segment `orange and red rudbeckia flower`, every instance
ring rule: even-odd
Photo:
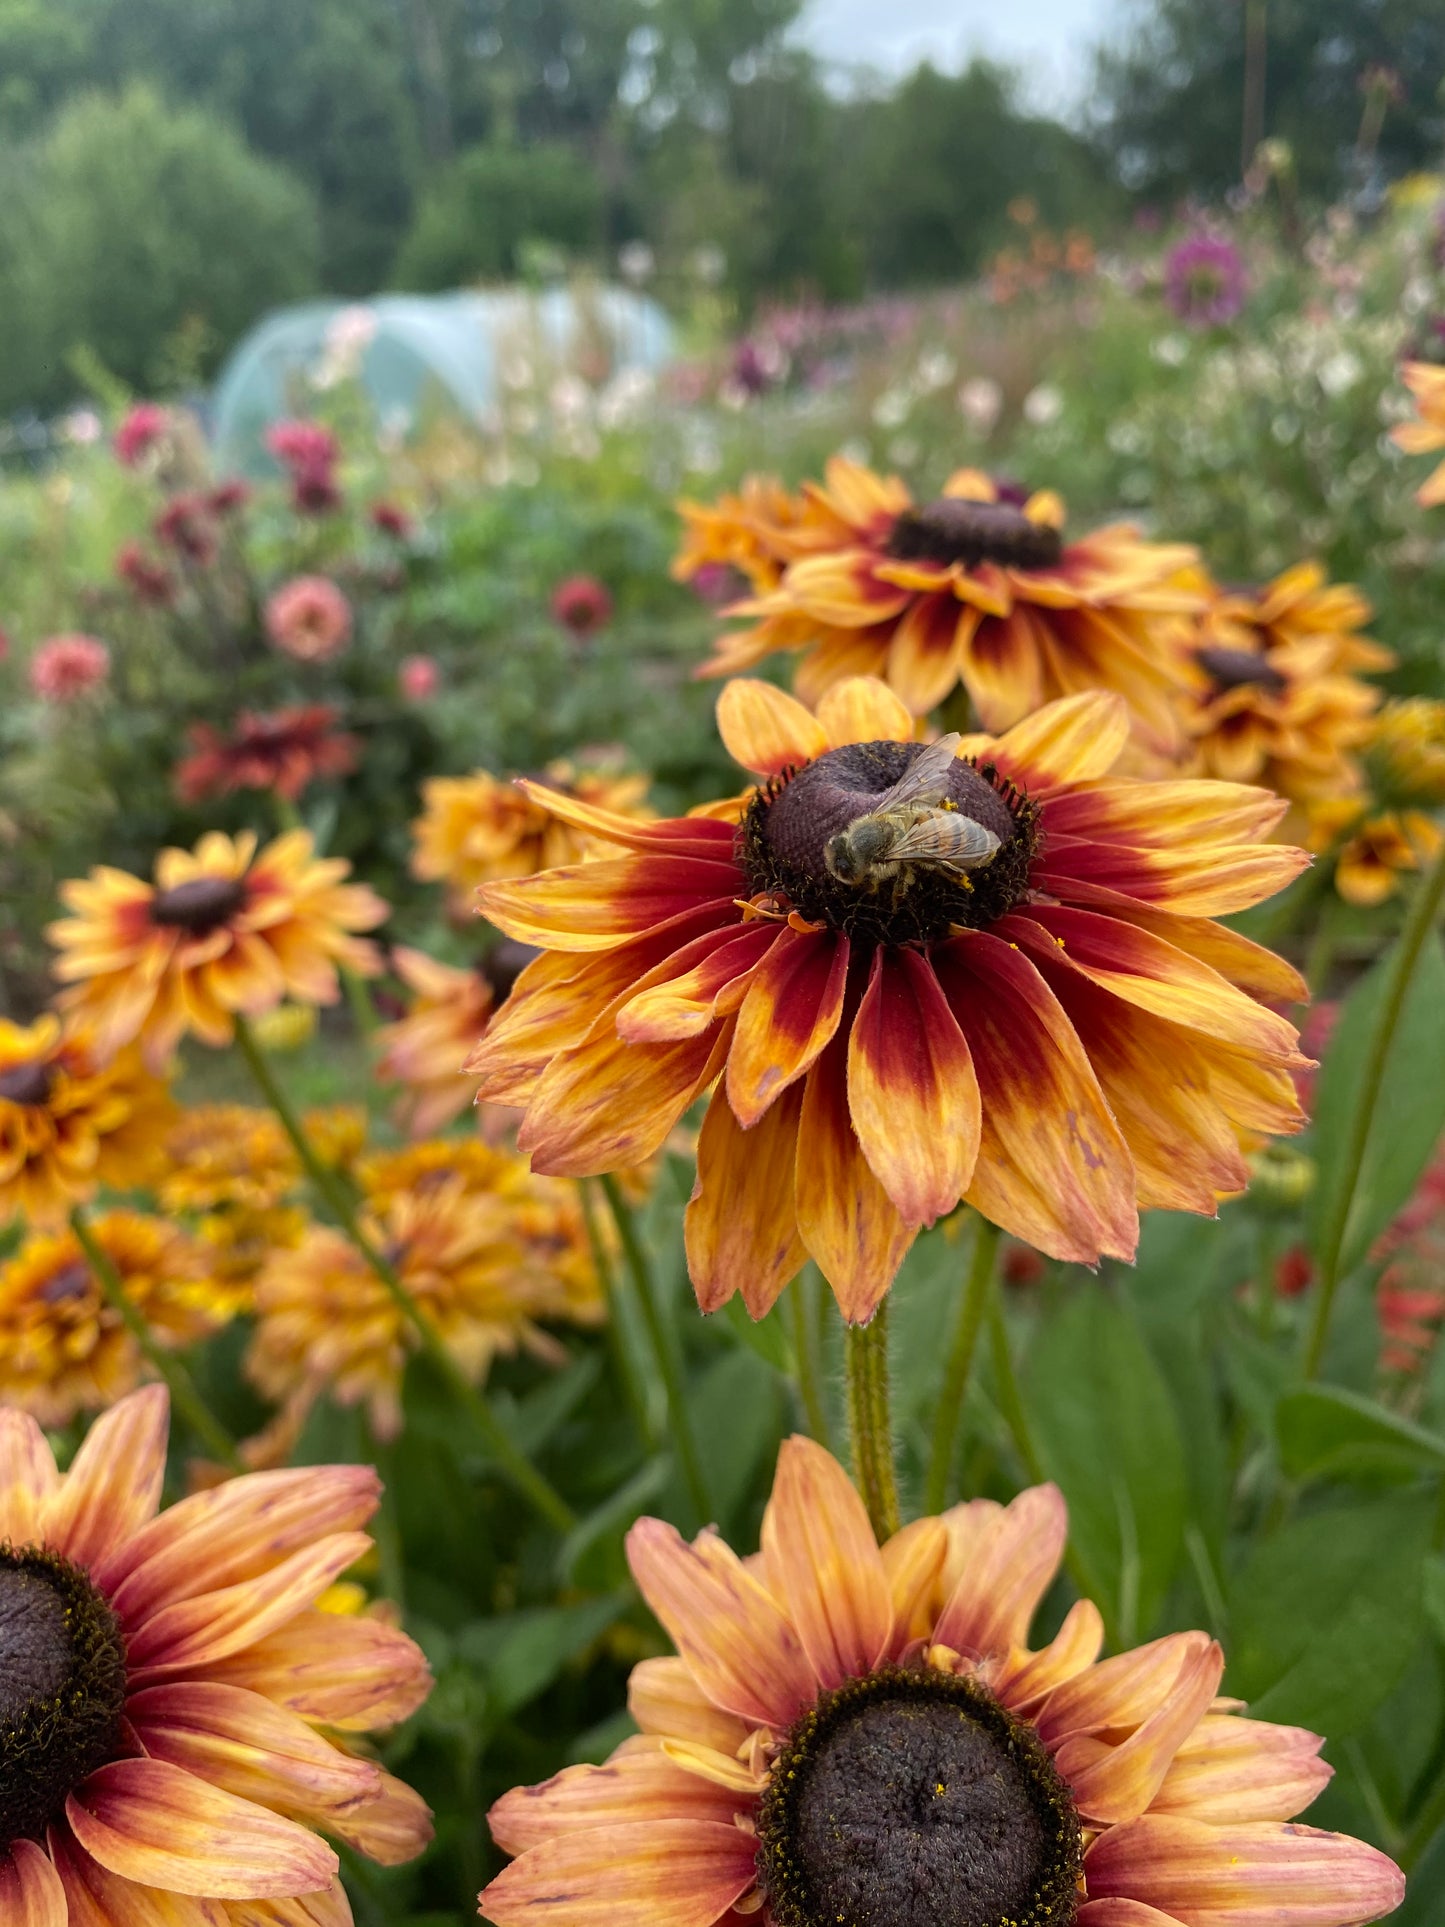
[[[1055,1486],[1029,1489],[1007,1506],[980,1499],[906,1526],[879,1548],[847,1475],[819,1445],[795,1438],[784,1446],[756,1558],[740,1560],[711,1528],[689,1545],[666,1523],[643,1518],[627,1538],[632,1573],[678,1655],[644,1660],[633,1671],[629,1707],[640,1730],[602,1766],[580,1765],[502,1796],[489,1815],[496,1843],[514,1858],[480,1895],[482,1913],[499,1927],[608,1927],[621,1918],[682,1927],[753,1918],[771,1927],[1203,1927],[1356,1927],[1390,1912],[1404,1896],[1404,1877],[1389,1858],[1358,1840],[1293,1822],[1331,1778],[1315,1734],[1245,1718],[1218,1695],[1224,1656],[1206,1633],[1182,1632],[1100,1661],[1104,1624],[1091,1601],[1077,1602],[1048,1646],[1029,1650],[1029,1625],[1063,1557],[1067,1515]]]
[[[237,1012],[251,1017],[275,1008],[286,998],[314,1006],[339,999],[338,966],[371,976],[381,968],[375,946],[356,934],[384,921],[388,907],[367,886],[345,882],[351,866],[341,859],[317,859],[310,834],[293,830],[258,852],[255,834],[206,833],[193,853],[171,847],[158,855],[152,883],[107,866],[62,885],[60,895],[71,915],[50,925],[47,935],[60,952],[53,973],[66,987],[58,1001],[94,1030],[99,1049],[109,1053],[139,1036],[149,1065],[162,1067],[187,1031],[213,1046],[230,1043]]]
[[[1115,690],[1127,699],[1140,740],[1155,750],[1172,749],[1178,734],[1172,703],[1181,675],[1170,639],[1178,623],[1203,608],[1201,591],[1185,574],[1196,553],[1189,546],[1148,543],[1131,525],[1114,525],[1066,543],[1061,500],[1045,490],[1018,505],[999,499],[995,483],[977,471],[959,471],[935,501],[916,506],[903,483],[834,456],[825,483],[804,489],[815,516],[808,543],[783,569],[776,587],[732,609],[761,619],[755,628],[723,636],[703,675],[735,675],[778,650],[805,650],[794,684],[810,703],[840,679],[864,672],[882,677],[917,716],[928,713],[962,683],[984,728],[1003,730],[1052,699],[1096,688]]]
[[[127,1048],[104,1062],[84,1028],[66,1027],[50,1012],[25,1028],[0,1018],[0,1225],[18,1216],[37,1226],[61,1222],[74,1204],[88,1200],[103,1185],[122,1189],[142,1179],[154,1159],[157,1140],[173,1111],[166,1085],[144,1068],[138,1050]]]
[[[482,891],[483,912],[510,936],[541,948],[470,1059],[485,1098],[526,1108],[518,1143],[541,1172],[576,1176],[613,1170],[651,1157],[689,1106],[712,1086],[687,1224],[688,1260],[700,1304],[711,1311],[739,1290],[758,1317],[811,1255],[852,1322],[869,1319],[918,1230],[964,1201],[1050,1256],[1088,1263],[1134,1253],[1140,1206],[1214,1213],[1217,1195],[1245,1185],[1238,1132],[1291,1133],[1303,1122],[1289,1071],[1300,1063],[1294,1027],[1263,1004],[1304,995],[1294,969],[1211,919],[1267,898],[1308,862],[1302,852],[1263,842],[1285,805],[1267,791],[1211,782],[1137,782],[1109,777],[1130,733],[1125,704],[1103,693],[1050,704],[998,739],[965,740],[946,777],[946,810],[995,847],[989,861],[962,874],[920,861],[846,883],[837,872],[837,842],[923,754],[904,703],[877,680],[858,678],[829,690],[816,716],[770,685],[738,680],[721,694],[718,719],[730,752],[761,781],[740,800],[692,817],[639,825],[548,794],[547,807],[621,853]]]
[[[371,1466],[318,1467],[243,1476],[160,1511],[169,1418],[164,1390],[137,1391],[97,1421],[63,1477],[38,1426],[14,1410],[0,1409],[0,1694],[0,1919],[33,1927],[99,1927],[163,1919],[173,1927],[349,1927],[350,1913],[326,1835],[385,1865],[413,1859],[430,1839],[430,1816],[417,1794],[346,1745],[351,1736],[401,1721],[425,1699],[430,1683],[423,1655],[407,1636],[370,1616],[340,1617],[317,1610],[317,1600],[372,1544],[361,1529],[378,1505],[378,1480]]]

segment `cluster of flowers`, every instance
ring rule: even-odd
[[[939,499],[918,505],[902,483],[834,457],[825,482],[794,493],[761,476],[713,504],[683,503],[688,533],[674,572],[689,581],[724,568],[751,589],[724,612],[751,622],[721,635],[706,675],[737,675],[777,652],[800,653],[793,686],[811,704],[850,675],[880,676],[917,718],[964,695],[985,729],[1009,729],[1046,702],[1091,689],[1115,690],[1129,706],[1131,737],[1123,765],[1134,775],[1200,777],[1264,786],[1289,802],[1288,833],[1331,858],[1338,891],[1353,903],[1379,903],[1439,848],[1439,830],[1430,812],[1444,800],[1445,705],[1425,699],[1386,703],[1361,674],[1390,668],[1394,656],[1364,634],[1371,607],[1351,585],[1331,583],[1319,563],[1305,560],[1258,587],[1216,584],[1190,546],[1149,541],[1127,523],[1068,538],[1063,503],[1049,490],[1030,494],[970,469],[953,474]]]

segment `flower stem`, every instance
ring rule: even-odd
[[[599,1180],[617,1227],[624,1254],[666,1392],[673,1442],[683,1479],[700,1525],[712,1519],[712,1508],[693,1431],[679,1364],[664,1323],[650,1260],[641,1240],[632,1210],[614,1174],[604,1174]]]
[[[595,1197],[589,1180],[578,1180],[578,1189],[585,1228],[593,1264],[606,1305],[608,1342],[616,1374],[640,1440],[649,1453],[655,1449],[656,1440],[649,1410],[648,1390],[633,1354],[624,1320],[620,1289],[602,1238]]]
[[[881,1543],[899,1529],[900,1515],[891,1427],[887,1322],[887,1302],[884,1298],[868,1324],[846,1327],[846,1375],[855,1475],[877,1537]]]
[[[236,1014],[236,1039],[254,1080],[282,1124],[312,1186],[387,1293],[456,1399],[465,1409],[490,1452],[532,1507],[561,1533],[569,1530],[577,1523],[572,1510],[507,1434],[482,1393],[466,1378],[435,1325],[362,1226],[350,1193],[318,1154],[244,1015]]]
[[[811,1271],[806,1269],[787,1289],[792,1345],[797,1367],[797,1382],[809,1433],[815,1441],[830,1449],[830,1429],[822,1397],[815,1343],[816,1328],[809,1301],[813,1281]]]
[[[173,1406],[212,1455],[235,1470],[242,1469],[235,1440],[207,1405],[182,1361],[160,1345],[139,1308],[132,1301],[116,1268],[95,1235],[79,1204],[71,1210],[69,1223],[106,1300],[129,1331],[142,1355],[169,1389]]]
[[[968,1273],[958,1304],[934,1425],[925,1492],[925,1510],[929,1515],[941,1512],[945,1506],[967,1388],[980,1331],[993,1284],[994,1268],[1000,1233],[996,1226],[975,1213],[976,1226]]]
[[[1339,1282],[1344,1239],[1384,1079],[1385,1070],[1413,975],[1445,894],[1445,849],[1444,845],[1412,900],[1389,970],[1389,975],[1369,1048],[1339,1176],[1327,1206],[1317,1254],[1318,1285],[1313,1316],[1306,1339],[1302,1368],[1306,1381],[1317,1377],[1327,1344],[1331,1314]]]

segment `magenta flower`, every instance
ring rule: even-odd
[[[126,467],[134,468],[166,433],[169,425],[168,410],[155,402],[142,402],[132,405],[119,425],[113,438],[113,447],[117,460]]]
[[[294,578],[277,589],[265,604],[265,627],[274,646],[297,661],[316,663],[331,661],[345,650],[351,640],[352,618],[350,606],[342,591],[327,577],[311,575]]]
[[[423,654],[413,654],[404,658],[398,666],[398,686],[401,694],[408,700],[423,701],[435,695],[440,685],[440,669],[434,658]]]
[[[1166,303],[1175,315],[1188,326],[1201,328],[1229,323],[1241,312],[1247,290],[1247,281],[1242,257],[1232,242],[1220,236],[1196,233],[1175,245],[1164,263],[1164,291]]]

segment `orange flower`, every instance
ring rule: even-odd
[[[376,1041],[382,1052],[376,1070],[380,1078],[406,1087],[397,1107],[398,1120],[410,1136],[426,1136],[444,1127],[474,1101],[476,1084],[461,1073],[462,1064],[489,1019],[494,999],[492,988],[480,971],[456,969],[411,948],[396,946],[391,953],[392,968],[414,995],[406,1016],[378,1031]]]
[[[328,1836],[385,1865],[412,1859],[430,1839],[430,1814],[415,1793],[335,1738],[397,1723],[422,1703],[430,1684],[423,1655],[406,1635],[373,1618],[322,1613],[316,1601],[372,1544],[360,1528],[376,1509],[379,1483],[371,1466],[318,1467],[240,1477],[158,1513],[167,1451],[167,1395],[155,1387],[129,1397],[96,1422],[63,1478],[34,1420],[0,1409],[0,1622],[5,1628],[4,1721],[0,1728],[0,1920],[42,1927],[165,1920],[175,1927],[341,1927],[350,1917]]]
[[[174,847],[160,852],[153,884],[106,866],[61,886],[61,899],[73,914],[49,926],[50,941],[62,952],[53,969],[69,987],[58,1001],[95,1029],[100,1050],[110,1052],[140,1035],[148,1064],[160,1068],[188,1030],[213,1046],[231,1042],[236,1012],[252,1015],[274,1009],[287,997],[307,1004],[330,1004],[339,998],[338,964],[368,976],[381,968],[374,946],[353,933],[373,928],[387,917],[387,907],[367,886],[343,882],[351,866],[340,859],[317,860],[309,833],[294,830],[257,852],[255,835],[207,833],[192,854]]]
[[[820,1446],[796,1437],[784,1445],[756,1559],[740,1560],[710,1528],[688,1546],[669,1524],[644,1518],[627,1535],[632,1574],[679,1656],[643,1660],[632,1672],[629,1706],[640,1731],[601,1766],[571,1766],[541,1785],[508,1791],[488,1815],[497,1845],[516,1857],[480,1895],[482,1913],[499,1927],[607,1927],[619,1918],[677,1927],[756,1918],[765,1927],[830,1927],[837,1921],[899,1927],[1177,1926],[1353,1927],[1391,1911],[1405,1895],[1400,1869],[1368,1844],[1290,1821],[1330,1780],[1315,1734],[1240,1717],[1234,1701],[1216,1701],[1224,1656],[1205,1632],[1180,1632],[1100,1662],[1104,1623],[1091,1601],[1076,1602],[1051,1644],[1030,1651],[1029,1625],[1062,1560],[1067,1514],[1055,1486],[1033,1487],[1006,1506],[980,1499],[907,1526],[879,1548],[848,1477]]]
[[[814,540],[827,540],[829,524],[808,496],[794,496],[772,477],[753,475],[744,479],[739,495],[724,494],[713,505],[684,500],[676,505],[685,525],[683,543],[670,568],[673,579],[690,583],[704,570],[726,568],[738,570],[759,594],[775,588],[786,562],[805,552]]]
[[[328,1226],[311,1225],[295,1248],[275,1250],[255,1282],[256,1329],[246,1368],[259,1389],[272,1400],[308,1405],[325,1389],[343,1406],[365,1404],[378,1437],[391,1438],[401,1430],[401,1379],[413,1335],[398,1308],[348,1239]],[[531,1279],[524,1274],[509,1211],[503,1199],[471,1190],[460,1178],[451,1177],[422,1188],[374,1196],[364,1222],[416,1301],[426,1310],[461,1368],[475,1383],[484,1378],[493,1356],[531,1341],[540,1307]]]
[[[963,683],[985,728],[1003,730],[1051,699],[1095,688],[1113,689],[1126,698],[1141,736],[1155,747],[1171,747],[1178,734],[1171,700],[1180,676],[1167,636],[1177,619],[1202,607],[1201,593],[1180,574],[1195,556],[1188,546],[1147,543],[1129,525],[1114,525],[1067,544],[1062,538],[1063,504],[1050,492],[1036,493],[1020,507],[999,499],[994,483],[974,470],[955,473],[938,500],[916,507],[903,483],[834,456],[827,466],[827,485],[805,491],[827,533],[787,566],[776,588],[733,610],[763,618],[755,629],[722,637],[705,675],[733,675],[778,650],[805,649],[794,684],[809,703],[843,678],[863,672],[881,675],[917,716],[928,713]]]
[[[1325,800],[1312,806],[1309,813],[1309,845],[1320,854],[1335,852],[1335,887],[1342,898],[1353,904],[1372,908],[1394,896],[1404,876],[1420,871],[1438,856],[1443,838],[1438,824],[1423,812],[1411,809],[1374,811],[1366,799],[1347,797]]]
[[[1417,362],[1404,365],[1402,375],[1416,402],[1420,419],[1399,424],[1391,431],[1393,441],[1403,450],[1410,454],[1430,453],[1445,447],[1445,368]],[[1445,502],[1445,462],[1441,462],[1416,492],[1416,499],[1423,507],[1435,507]]]
[[[1389,667],[1395,658],[1360,632],[1371,607],[1350,584],[1329,585],[1319,564],[1307,562],[1290,569],[1260,590],[1236,589],[1218,592],[1185,651],[1190,690],[1181,707],[1186,735],[1193,747],[1191,766],[1198,774],[1262,784],[1299,803],[1359,788],[1360,772],[1353,753],[1368,739],[1380,693],[1351,672]],[[1205,585],[1207,579],[1197,570],[1185,578]]]
[[[31,1236],[0,1270],[0,1397],[27,1410],[49,1427],[65,1425],[81,1412],[102,1409],[136,1387],[145,1367],[136,1341],[105,1298],[79,1240],[68,1231]],[[131,1211],[112,1211],[94,1219],[90,1229],[153,1335],[164,1345],[181,1348],[213,1333],[238,1309],[229,1292],[212,1280],[206,1257],[197,1243],[163,1220]]]
[[[180,1113],[165,1137],[156,1193],[163,1210],[173,1213],[214,1211],[223,1208],[266,1210],[279,1204],[300,1182],[300,1165],[279,1121],[270,1109],[236,1104],[191,1106]]]
[[[413,825],[412,874],[421,880],[445,882],[454,909],[469,914],[476,887],[490,880],[528,875],[540,868],[573,861],[586,852],[588,842],[541,803],[520,792],[514,784],[479,770],[466,778],[433,778],[422,785],[424,811]],[[568,762],[553,762],[545,773],[551,789],[609,811],[644,820],[647,779],[598,769],[578,769]]]
[[[103,1064],[85,1030],[63,1029],[59,1019],[47,1013],[26,1029],[0,1018],[0,1224],[20,1215],[38,1226],[63,1220],[72,1205],[92,1197],[101,1185],[123,1188],[138,1181],[151,1162],[157,1134],[172,1109],[165,1085],[145,1071],[137,1051],[128,1049]]]
[[[740,680],[722,692],[718,718],[730,752],[763,782],[740,801],[688,819],[637,825],[554,795],[546,806],[626,853],[483,891],[484,913],[512,937],[542,947],[473,1055],[485,1098],[527,1107],[518,1143],[540,1171],[568,1176],[615,1170],[653,1155],[692,1102],[718,1081],[699,1139],[698,1183],[686,1222],[689,1263],[701,1305],[711,1311],[738,1290],[760,1318],[809,1255],[820,1265],[849,1320],[868,1319],[918,1230],[966,1199],[993,1221],[1054,1257],[1085,1262],[1134,1252],[1139,1205],[1214,1213],[1216,1195],[1246,1182],[1235,1129],[1290,1133],[1302,1123],[1288,1069],[1299,1062],[1294,1028],[1258,1001],[1304,995],[1292,968],[1209,919],[1260,901],[1298,874],[1304,853],[1260,843],[1285,806],[1268,792],[1222,784],[1129,782],[1108,777],[1129,736],[1121,700],[1097,693],[1048,706],[998,740],[968,740],[933,788],[993,854],[969,872],[921,862],[847,883],[837,842],[922,755],[907,707],[878,681],[856,678],[830,690],[814,716],[772,686]]]

